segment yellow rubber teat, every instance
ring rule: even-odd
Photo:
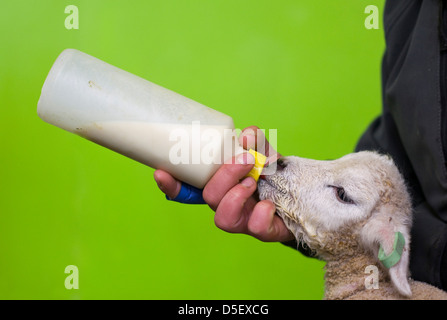
[[[259,153],[252,149],[250,149],[248,153],[252,154],[255,159],[255,163],[253,168],[251,170],[246,176],[247,177],[253,177],[257,182],[259,178],[266,162],[267,157],[263,154]]]

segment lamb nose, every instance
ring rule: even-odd
[[[277,170],[280,171],[284,169],[287,165],[285,164],[284,160],[282,160],[281,158],[277,160]]]

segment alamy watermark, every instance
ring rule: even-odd
[[[69,275],[66,277],[64,282],[65,288],[69,290],[74,289],[79,289],[79,270],[77,266],[75,265],[67,265],[65,268],[64,273]]]
[[[372,29],[379,29],[379,10],[377,6],[373,5],[369,5],[365,7],[364,13],[369,15],[365,18],[364,24],[365,28],[369,30]]]
[[[208,165],[215,164],[234,163],[234,157],[244,151],[239,141],[239,136],[242,131],[238,129],[225,128],[221,126],[203,125],[198,121],[192,121],[191,124],[174,126],[169,132],[169,141],[171,144],[169,150],[169,159],[170,163],[175,165],[184,164],[203,164]],[[276,164],[275,159],[277,144],[277,129],[254,129],[248,128],[243,131],[243,136],[246,141],[247,146],[268,157],[274,157],[263,173],[266,175],[276,173]],[[266,134],[268,134],[269,143],[267,143]]]
[[[364,281],[365,289],[370,290],[375,289],[379,289],[379,270],[377,266],[373,265],[369,265],[365,267],[365,269],[364,273],[369,275],[367,276],[366,276]]]
[[[69,15],[67,16],[66,17],[64,23],[65,27],[67,30],[74,29],[79,29],[79,10],[77,6],[75,5],[68,5],[67,7],[66,5],[64,12]]]

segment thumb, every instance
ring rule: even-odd
[[[176,198],[180,191],[181,187],[181,182],[177,180],[168,173],[162,170],[156,170],[154,173],[154,178],[160,190],[164,193],[170,198],[172,199]]]

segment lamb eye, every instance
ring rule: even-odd
[[[350,198],[342,187],[331,186],[334,190],[336,196],[339,201],[346,204],[355,204],[355,202]]]

